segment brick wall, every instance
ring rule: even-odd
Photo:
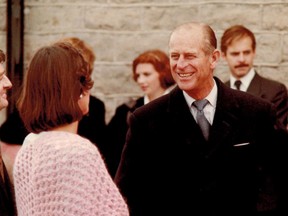
[[[89,43],[93,48],[97,57],[93,77],[95,84],[92,90],[92,94],[97,96],[105,102],[108,122],[114,113],[116,106],[130,98],[140,96],[141,92],[131,77],[131,62],[138,54],[148,49],[158,48],[167,51],[169,34],[173,28],[179,24],[193,20],[203,21],[211,25],[216,32],[219,40],[224,30],[232,24],[242,24],[253,30],[257,39],[257,55],[255,63],[258,72],[264,76],[283,82],[288,87],[288,30],[288,0],[217,0],[93,0],[25,0],[25,30],[24,43],[25,63],[27,63],[37,48],[65,36],[77,36]],[[6,44],[6,0],[0,0],[0,47],[5,50]],[[227,66],[221,60],[215,74],[223,80],[228,78]]]

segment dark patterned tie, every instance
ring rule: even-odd
[[[197,109],[196,119],[198,124],[200,127],[202,131],[203,135],[206,140],[208,140],[209,134],[210,125],[204,114],[204,110],[203,112],[204,107],[208,104],[208,100],[207,99],[203,99],[203,100],[194,101],[193,104]]]
[[[235,85],[237,90],[240,90],[240,87],[242,83],[240,80],[236,80],[234,84]]]

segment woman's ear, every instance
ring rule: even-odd
[[[87,92],[82,92],[84,93],[80,94],[78,101],[78,104],[80,108],[82,111],[83,115],[84,115],[88,114],[89,110],[90,94],[90,92],[89,91],[85,91]]]

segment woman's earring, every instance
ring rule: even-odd
[[[84,98],[83,97],[83,94],[80,94],[80,99]]]

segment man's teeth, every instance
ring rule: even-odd
[[[179,73],[179,76],[182,77],[188,77],[193,75],[190,73]]]

